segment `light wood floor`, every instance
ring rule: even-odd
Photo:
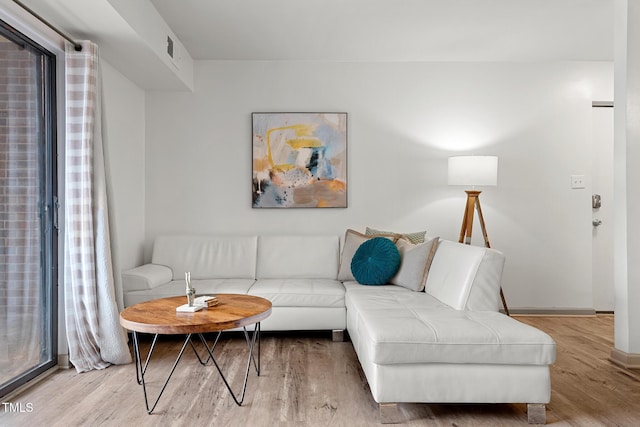
[[[7,404],[0,408],[0,426],[207,426],[365,426],[378,424],[378,407],[372,398],[366,381],[350,342],[331,342],[330,333],[276,334],[264,333],[262,343],[262,376],[250,375],[245,404],[240,408],[234,404],[213,368],[201,368],[191,351],[186,352],[154,413],[150,416],[145,413],[141,388],[136,384],[134,365],[114,366],[105,370],[78,374],[73,370],[60,371],[10,401],[26,409],[31,406],[32,412],[7,412]],[[640,370],[631,371],[618,368],[607,360],[613,344],[613,316],[601,315],[596,317],[517,317],[549,333],[557,342],[557,362],[552,368],[552,399],[547,408],[547,424],[557,426],[640,426]],[[407,418],[405,426],[508,426],[527,425],[525,404],[459,405],[421,404],[403,404],[400,409]],[[245,362],[245,341],[235,336],[221,344],[223,370],[240,373]],[[147,371],[151,376],[154,368],[167,372],[181,344],[180,340],[164,340],[157,349],[155,364]],[[158,391],[161,379],[159,374],[150,387],[154,393]],[[242,376],[237,375],[232,380],[237,388]]]

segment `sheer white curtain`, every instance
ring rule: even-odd
[[[78,372],[105,368],[111,364],[131,363],[131,357],[126,341],[126,336],[119,324],[119,315],[116,303],[112,262],[101,119],[101,85],[98,50],[97,46],[90,42],[83,42],[81,51],[77,52],[71,44],[66,45],[66,133],[65,156],[65,263],[64,280],[66,327],[71,362]]]

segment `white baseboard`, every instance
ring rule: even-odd
[[[70,369],[71,367],[68,354],[59,354],[58,357],[58,368],[61,369]]]
[[[610,355],[609,360],[613,363],[626,369],[640,369],[640,354],[636,353],[627,353],[616,348],[613,348]]]
[[[510,315],[529,315],[552,316],[594,316],[597,314],[595,309],[591,308],[554,308],[550,309],[530,308],[509,308]]]

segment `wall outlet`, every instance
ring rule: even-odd
[[[583,175],[571,175],[571,188],[574,189],[584,189],[585,187],[585,176]]]

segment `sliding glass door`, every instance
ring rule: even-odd
[[[57,309],[56,198],[54,79],[55,59],[53,55],[0,20],[0,396],[5,395],[57,363]]]

